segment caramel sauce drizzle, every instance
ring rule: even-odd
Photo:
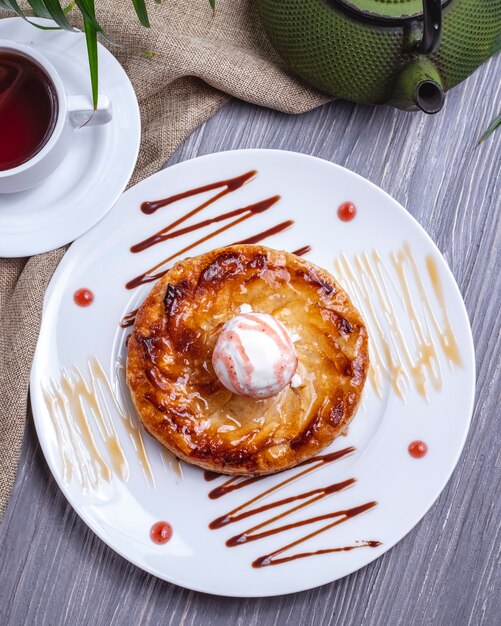
[[[182,462],[172,453],[165,448],[163,446],[159,445],[160,456],[163,467],[166,474],[173,472],[178,478],[181,482],[184,478],[184,475]]]
[[[444,352],[450,363],[460,366],[462,365],[462,360],[457,341],[455,337],[453,329],[449,319],[445,298],[436,262],[432,255],[428,255],[425,260],[428,274],[432,284],[435,295],[441,309],[442,321],[443,326],[441,327],[438,322],[428,301],[427,300],[428,311],[434,327],[439,337],[439,341]],[[419,273],[414,258],[410,254],[410,259],[415,277]],[[424,292],[424,288],[420,280],[418,286],[422,295]]]
[[[100,362],[95,356],[88,361],[88,382],[80,370],[76,367],[69,371],[63,371],[59,381],[50,380],[48,384],[42,388],[44,398],[55,433],[62,459],[63,469],[63,479],[67,484],[73,476],[84,491],[99,487],[101,480],[110,483],[113,475],[124,481],[129,480],[129,464],[112,418],[112,409],[116,409],[121,417],[120,422],[133,444],[147,482],[152,486],[154,485],[153,475],[140,430],[122,410],[119,405],[109,380]],[[98,432],[100,444],[95,440]]]
[[[287,485],[328,464],[351,454],[356,450],[352,446],[338,451],[313,457],[301,463],[297,467],[310,466],[276,484],[211,522],[208,527],[214,530],[289,504],[299,502],[291,507],[252,527],[229,538],[226,542],[227,547],[234,547],[293,529],[327,520],[333,520],[320,528],[270,553],[255,560],[252,565],[258,568],[316,555],[350,550],[363,547],[377,547],[381,543],[377,541],[363,541],[351,546],[324,549],[312,552],[298,553],[277,558],[276,557],[320,534],[374,507],[377,503],[373,501],[348,509],[336,511],[269,528],[269,526],[286,517],[333,494],[350,487],[357,481],[353,478],[256,506],[257,503]],[[232,477],[208,493],[210,499],[216,499],[261,480],[265,480],[268,476],[258,476],[248,478]],[[211,472],[204,472],[206,481],[214,480],[219,476]]]
[[[389,266],[375,250],[358,254],[350,261],[344,253],[335,260],[335,267],[340,280],[363,313],[372,328],[370,334],[372,363],[368,378],[377,395],[382,396],[382,378],[387,378],[397,396],[404,400],[412,385],[424,399],[428,399],[429,388],[440,391],[443,385],[439,354],[439,348],[450,365],[461,365],[461,358],[458,345],[449,318],[437,266],[432,256],[428,255],[425,260],[428,276],[440,309],[441,322],[438,320],[409,244],[405,243],[401,249],[389,256]],[[404,306],[413,342],[407,342],[395,304],[398,300]],[[383,331],[382,318],[388,324],[389,332]]]
[[[77,434],[75,425],[67,417],[67,406],[61,391],[56,387],[49,389],[43,389],[43,397],[55,432],[59,450],[62,456],[63,470],[63,481],[68,484],[74,474],[78,483],[84,491],[88,490],[91,483],[98,485],[98,476],[91,473],[88,461],[85,457],[85,449],[80,439]],[[51,380],[50,387],[54,384]]]
[[[144,431],[137,421],[136,412],[133,404],[128,411],[121,410],[117,403],[118,412],[123,415],[127,414],[134,415],[136,419],[129,418],[128,431],[129,436],[132,441],[135,450],[138,455],[141,465],[151,487],[155,486],[154,480],[149,459],[144,444],[143,435]],[[178,458],[165,448],[159,445],[158,448],[162,464],[166,473],[172,470],[181,480],[183,477],[182,465]],[[116,379],[118,386],[113,392],[114,398],[118,398],[120,395],[124,398],[129,398],[129,392],[125,380],[125,367],[122,359],[118,358],[115,363]]]

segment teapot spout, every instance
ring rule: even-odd
[[[400,108],[408,110],[412,110],[418,108],[428,114],[438,113],[442,109],[444,102],[444,92],[440,76],[435,66],[426,59],[420,58],[407,65],[398,77],[394,94],[391,104]]]

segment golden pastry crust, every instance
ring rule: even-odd
[[[234,245],[179,262],[158,281],[140,308],[128,343],[127,380],[136,409],[146,430],[179,458],[209,470],[226,474],[269,474],[291,467],[315,455],[346,430],[357,409],[369,367],[368,338],[363,320],[346,294],[326,271],[292,254],[256,245]],[[296,388],[288,386],[272,398],[260,400],[234,395],[223,386],[215,375],[211,361],[214,345],[223,324],[239,313],[239,307],[244,303],[252,306],[253,310],[274,315],[292,334],[297,333],[300,338],[295,342],[302,385]]]

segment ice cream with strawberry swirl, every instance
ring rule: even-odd
[[[298,361],[292,338],[283,324],[272,315],[255,312],[246,312],[232,318],[223,326],[212,355],[212,361],[215,372],[222,384],[233,393],[258,399],[268,398],[275,395],[292,382],[292,387],[298,382],[296,372]]]

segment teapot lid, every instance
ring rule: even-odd
[[[420,17],[423,13],[423,0],[337,0],[337,2],[347,8],[368,18],[388,20],[397,19],[406,19]],[[451,0],[442,0],[443,6]]]

